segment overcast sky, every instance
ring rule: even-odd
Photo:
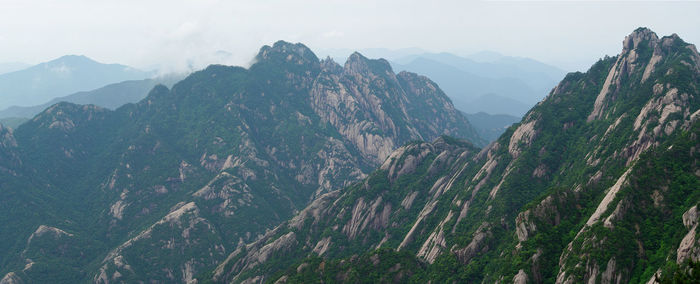
[[[82,54],[102,62],[121,63],[142,68],[157,66],[171,70],[221,61],[226,64],[246,65],[261,46],[281,39],[303,43],[315,50],[338,48],[358,49],[367,48],[385,48],[394,49],[416,47],[437,52],[443,51],[466,54],[487,50],[513,56],[529,57],[569,70],[584,69],[604,54],[614,55],[620,51],[623,38],[639,26],[649,27],[661,36],[676,33],[690,43],[700,43],[700,2],[638,1],[447,1],[426,0],[376,1],[352,0],[286,1],[268,0],[246,1],[187,0],[0,0],[0,62],[40,63],[66,54]]]

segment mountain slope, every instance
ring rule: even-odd
[[[125,81],[104,86],[94,90],[78,92],[67,96],[51,99],[49,102],[34,106],[13,106],[0,111],[0,118],[31,118],[51,106],[59,102],[68,102],[78,104],[91,104],[102,107],[111,109],[115,109],[127,103],[135,103],[145,98],[149,91],[159,84],[170,86],[182,79],[183,76],[173,75],[150,79]]]
[[[426,266],[410,278],[417,281],[428,279],[437,282],[550,282],[572,283],[594,281],[609,282],[648,281],[658,269],[660,277],[673,277],[688,266],[687,259],[698,261],[697,223],[698,181],[697,140],[700,114],[700,56],[694,46],[683,41],[675,35],[659,38],[648,29],[640,28],[625,38],[621,55],[600,60],[585,73],[571,73],[518,124],[508,129],[499,139],[477,154],[470,147],[444,149],[445,139],[430,143],[414,143],[396,150],[379,170],[360,183],[322,196],[293,218],[257,241],[235,251],[206,278],[228,282],[302,279],[308,281],[331,276],[342,282],[354,268],[345,266],[340,274],[326,275],[322,263],[314,266],[319,256],[331,263],[353,263],[354,259],[372,256],[378,247],[412,254]],[[390,275],[391,271],[373,271],[369,275]]]
[[[20,70],[30,67],[32,65],[28,64],[19,62],[3,62],[1,63],[0,64],[0,74],[3,74]]]
[[[118,64],[104,64],[96,62],[84,56],[69,55],[21,70],[0,75],[0,110],[14,105],[21,106],[30,106],[44,103],[54,98],[82,91],[92,90],[109,84],[129,80],[139,80],[150,77],[149,73]]]
[[[519,118],[514,116],[504,115],[493,115],[482,112],[477,113],[463,113],[482,138],[490,142],[497,140],[512,124],[519,122]]]
[[[386,61],[368,59],[356,53],[342,66],[328,60],[320,61],[305,45],[280,42],[262,48],[250,69],[214,65],[192,74],[169,89],[161,85],[155,87],[143,101],[123,106],[113,111],[90,105],[83,106],[62,102],[50,107],[14,131],[4,130],[6,142],[1,154],[12,158],[0,162],[5,171],[0,187],[6,198],[1,208],[4,221],[19,220],[0,234],[0,271],[7,277],[37,282],[50,276],[58,282],[92,281],[102,283],[125,281],[189,282],[197,274],[212,268],[228,254],[291,216],[315,197],[363,178],[398,145],[417,139],[433,139],[443,134],[474,138],[476,133],[435,84],[426,78],[408,73],[394,74]],[[44,251],[52,239],[64,249],[41,258],[29,252]]]

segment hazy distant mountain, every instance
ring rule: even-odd
[[[505,114],[520,116],[548,93],[564,75],[564,71],[555,67],[530,59],[504,56],[489,52],[476,55],[481,62],[447,53],[431,53],[410,55],[395,60],[392,64],[395,70],[405,70],[425,75],[434,80],[452,98],[457,108],[467,112],[485,112],[495,114]]]
[[[0,63],[0,74],[3,74],[20,70],[30,67],[32,65],[28,64],[19,62],[2,62],[4,63]]]
[[[565,72],[559,68],[528,58],[507,56],[491,51],[484,51],[464,56],[460,56],[449,53],[430,53],[420,48],[389,49],[379,48],[361,49],[362,53],[374,57],[387,59],[396,71],[404,70],[428,76],[437,83],[453,101],[456,107],[461,110],[474,113],[481,111],[494,114],[507,114],[515,116],[521,116],[531,107],[546,96],[551,89],[564,77]],[[323,49],[318,52],[336,59],[342,59],[352,52],[350,49]],[[498,95],[493,98],[481,97],[493,94]],[[504,105],[493,105],[494,100]]]
[[[522,117],[534,104],[534,103],[529,104],[510,98],[492,93],[487,93],[472,100],[465,104],[456,100],[455,104],[463,111],[469,113],[485,112],[491,114],[505,114],[518,117]]]
[[[464,57],[477,62],[492,62],[501,59],[506,56],[499,53],[491,51],[481,51],[475,53],[464,56]]]
[[[491,52],[483,52],[472,55],[475,59],[467,58],[449,53],[428,53],[405,56],[405,57],[394,60],[397,64],[408,64],[418,58],[426,58],[455,67],[459,69],[482,77],[493,78],[511,78],[518,79],[526,83],[536,90],[543,89],[547,92],[563,78],[565,72],[558,68],[532,59],[519,57],[504,56]]]
[[[21,106],[13,106],[0,111],[0,119],[11,118],[30,118],[49,107],[59,102],[68,102],[78,104],[90,104],[110,109],[114,109],[128,103],[135,103],[146,97],[149,91],[158,84],[162,84],[169,87],[184,77],[184,75],[169,75],[152,79],[136,80],[125,81],[108,85],[94,90],[75,93],[64,97],[55,98],[48,102],[39,105],[23,107]],[[13,127],[14,124],[5,124],[6,126]],[[14,123],[20,120],[13,120]]]
[[[494,115],[483,112],[479,112],[477,113],[463,113],[463,114],[475,129],[481,138],[489,142],[496,140],[512,125],[520,121],[520,117],[513,116],[509,115],[499,114]]]
[[[44,103],[56,97],[64,96],[75,92],[91,90],[113,83],[129,80],[139,80],[151,77],[152,73],[117,64],[105,64],[94,61],[84,56],[68,55],[48,62],[39,64],[25,69],[0,75],[0,109],[15,105],[22,106],[29,106]]]
[[[358,52],[370,58],[382,58],[390,61],[412,55],[417,54],[423,54],[429,52],[423,49],[413,47],[413,48],[390,49],[386,48],[376,48],[354,49],[342,48],[320,49],[314,51],[322,57],[331,57],[334,61],[342,62],[350,56],[353,52]]]

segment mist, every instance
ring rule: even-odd
[[[247,66],[259,47],[281,39],[305,44],[317,52],[337,48],[351,49],[384,48],[390,49],[417,48],[431,52],[449,52],[464,55],[486,50],[513,56],[529,57],[571,71],[584,70],[603,54],[614,55],[620,51],[620,39],[639,26],[648,27],[660,34],[677,33],[688,42],[700,42],[700,16],[700,2],[643,1],[435,1],[428,3],[424,1],[303,1],[222,1],[214,0],[192,1],[123,1],[51,0],[23,1],[3,1],[0,19],[0,62],[41,63],[66,54],[81,54],[106,63],[116,62],[144,69],[156,69],[162,72],[183,71],[202,68],[211,63]]]

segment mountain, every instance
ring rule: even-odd
[[[520,121],[520,118],[508,115],[493,115],[483,112],[469,114],[464,112],[463,114],[475,129],[481,138],[489,142],[497,140],[510,126]]]
[[[383,58],[389,61],[400,58],[417,54],[427,53],[427,51],[420,48],[413,47],[411,48],[390,49],[386,48],[366,48],[360,49],[338,48],[325,48],[316,50],[316,54],[329,57],[335,60],[343,60],[349,57],[353,52],[358,52],[370,58]]]
[[[562,70],[531,59],[502,56],[497,57],[488,62],[472,60],[447,53],[426,53],[407,56],[395,60],[392,64],[396,70],[405,70],[425,75],[435,80],[455,102],[458,109],[468,112],[485,112],[493,114],[507,114],[520,117],[531,107],[542,99],[556,84],[565,75]]]
[[[4,63],[0,63],[0,74],[3,74],[20,70],[30,67],[32,65],[28,64],[19,62],[2,62]]]
[[[21,106],[31,106],[44,103],[56,97],[60,97],[77,92],[91,90],[113,83],[129,80],[139,80],[150,77],[151,73],[138,70],[127,66],[115,64],[103,64],[92,60],[84,56],[69,55],[21,70],[0,75],[0,110],[14,105]]]
[[[68,102],[78,104],[90,104],[110,109],[115,109],[127,103],[135,103],[145,98],[149,91],[159,84],[171,86],[185,76],[179,75],[168,75],[151,79],[135,80],[125,81],[108,85],[94,90],[79,92],[67,96],[55,98],[48,102],[38,105],[25,107],[17,106],[13,106],[0,111],[0,119],[9,118],[31,118],[54,104],[61,102]]]
[[[470,113],[474,113],[483,112],[496,115],[504,115],[522,118],[527,111],[529,111],[533,104],[529,104],[493,93],[487,93],[465,103],[461,103],[461,101],[456,101],[455,104],[460,107],[460,110]]]
[[[144,100],[111,110],[91,105],[79,105],[63,102],[53,105],[16,129],[0,128],[0,217],[0,271],[3,281],[70,283],[81,282],[191,282],[197,275],[211,270],[230,253],[263,236],[265,232],[291,217],[316,197],[363,179],[396,148],[410,141],[434,139],[443,135],[463,137],[484,145],[471,126],[434,82],[425,77],[406,72],[395,74],[386,60],[371,60],[358,53],[352,54],[342,66],[330,60],[320,60],[305,45],[282,42],[262,47],[250,68],[214,65],[190,75],[169,89],[161,85],[155,86]]]
[[[539,103],[494,142],[482,150],[455,138],[442,137],[432,142],[411,142],[394,151],[377,170],[358,183],[320,196],[292,218],[266,233],[263,237],[234,251],[210,273],[201,275],[199,279],[220,282],[393,282],[474,283],[478,282],[557,283],[697,282],[700,278],[700,239],[697,228],[700,220],[697,210],[700,200],[700,98],[700,56],[694,46],[673,35],[660,38],[649,29],[639,28],[625,38],[620,55],[602,58],[586,72],[570,73]]]
[[[0,124],[10,128],[16,128],[23,123],[29,120],[28,118],[22,117],[6,117],[4,118],[0,118]]]

